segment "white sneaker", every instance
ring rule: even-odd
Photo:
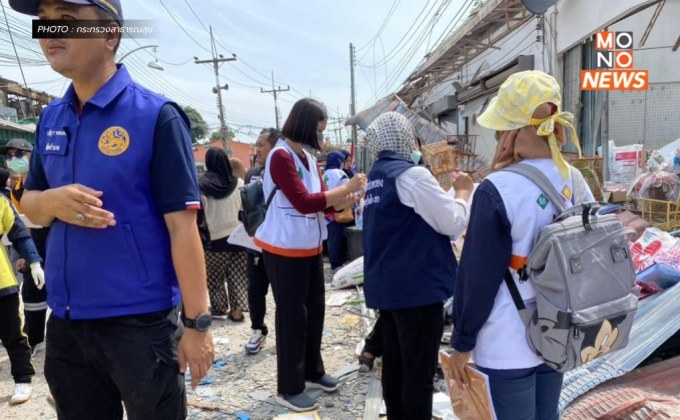
[[[45,346],[44,341],[34,345],[36,346],[32,349],[31,354],[31,355],[34,359],[38,353],[43,351]]]
[[[258,329],[254,329],[251,337],[245,346],[245,350],[247,354],[256,354],[259,352],[266,342],[266,335],[263,335],[262,330]]]
[[[23,383],[18,383],[20,384],[15,384],[14,393],[10,400],[10,405],[15,405],[24,403],[30,399],[32,394],[32,388],[31,384]]]

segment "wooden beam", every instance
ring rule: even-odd
[[[651,19],[650,20],[640,41],[639,47],[643,47],[645,44],[657,20],[662,9],[666,2],[666,0],[662,0],[657,6]]]
[[[680,47],[680,36],[679,36],[674,45],[672,49],[673,52],[676,52]]]
[[[19,96],[32,99],[43,104],[47,104],[52,101],[54,97],[43,92],[38,92],[27,89],[15,82],[11,80],[0,78],[0,92],[2,92]]]

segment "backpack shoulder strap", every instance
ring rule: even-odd
[[[533,316],[534,311],[527,309],[515,282],[509,269],[506,269],[504,278],[506,285],[508,288],[514,303],[525,326],[528,326],[530,321]]]
[[[275,184],[266,202],[264,207],[265,211],[267,210],[271,203],[277,190],[279,189],[278,185]]]
[[[511,172],[523,176],[531,181],[543,192],[558,211],[560,214],[567,210],[561,195],[554,187],[549,179],[538,169],[532,166],[524,164],[518,164],[502,169],[501,171]]]

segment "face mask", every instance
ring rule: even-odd
[[[317,140],[320,147],[323,144],[324,140],[324,138],[323,133],[318,133],[318,140]]]
[[[414,150],[411,155],[411,158],[413,162],[417,165],[418,165],[422,157],[422,153],[420,151],[416,150]]]
[[[7,165],[10,170],[16,173],[20,173],[20,174],[28,172],[29,166],[29,161],[27,157],[23,157],[21,158],[14,158],[8,161],[7,160]]]

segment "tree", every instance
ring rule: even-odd
[[[221,140],[222,139],[222,135],[221,130],[216,130],[211,133],[210,138],[211,141],[217,140]],[[229,128],[227,126],[227,140],[231,140],[234,139],[235,135],[233,131]]]
[[[187,116],[191,124],[191,135],[193,144],[200,142],[199,141],[207,136],[209,132],[209,127],[207,123],[199,112],[194,108],[190,106],[184,106],[183,110]]]

